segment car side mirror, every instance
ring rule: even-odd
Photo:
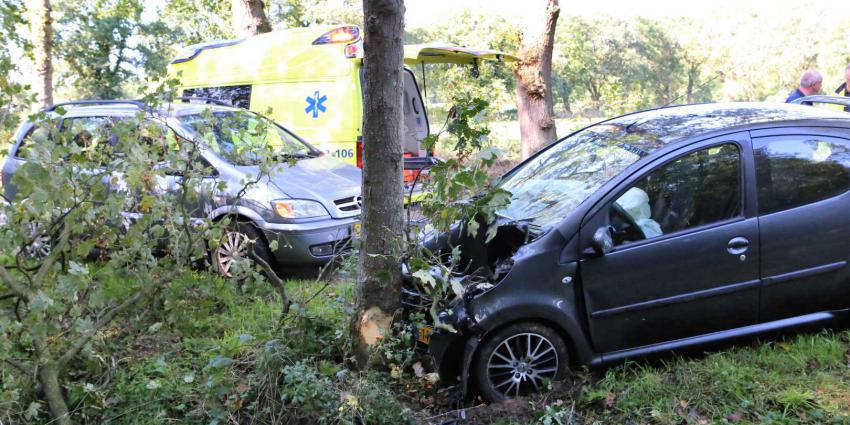
[[[591,246],[595,253],[601,256],[611,252],[613,249],[614,245],[611,226],[604,226],[597,229],[593,234]]]

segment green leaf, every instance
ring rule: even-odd
[[[433,288],[437,287],[437,283],[434,277],[428,270],[423,269],[419,270],[412,274],[413,277],[420,280],[422,282],[429,285]]]
[[[467,222],[467,234],[471,237],[475,237],[477,234],[480,226],[478,222],[475,218],[473,218]]]
[[[82,264],[73,261],[69,261],[69,273],[73,275],[80,276],[87,276],[89,273],[88,267]]]
[[[458,297],[462,297],[465,293],[465,289],[458,280],[451,280],[450,284],[452,290]]]
[[[41,403],[33,401],[35,402],[31,402],[24,413],[24,417],[29,420],[37,419],[42,406]]]

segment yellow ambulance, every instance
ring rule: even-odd
[[[317,27],[277,31],[243,39],[210,42],[184,47],[169,64],[169,75],[180,80],[180,96],[212,98],[264,114],[271,110],[270,117],[328,154],[346,162],[362,166],[362,126],[363,112],[361,79],[363,47],[360,28],[352,25],[331,27]],[[425,69],[426,64],[442,63],[475,65],[480,61],[488,60],[504,62],[517,61],[515,57],[498,51],[474,49],[444,44],[405,45],[404,124],[405,181],[413,179],[417,164],[425,163],[429,154],[423,150],[420,141],[429,134],[429,121],[413,69]]]

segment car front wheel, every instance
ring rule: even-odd
[[[488,401],[494,402],[541,391],[547,381],[560,380],[566,378],[568,371],[568,350],[564,341],[557,332],[546,326],[536,323],[518,323],[507,326],[487,338],[478,351],[475,367],[475,378],[482,396]]]
[[[234,227],[228,227],[223,234],[218,246],[213,249],[212,256],[213,265],[220,274],[226,277],[234,277],[237,267],[241,270],[246,271],[253,266],[252,258],[259,258],[271,265],[271,253],[265,242],[254,227],[249,224],[239,223]],[[236,265],[243,264],[242,268]]]

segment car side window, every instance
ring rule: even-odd
[[[250,105],[252,85],[243,85],[239,86],[208,87],[185,89],[182,96],[189,97],[198,97],[214,99],[228,103],[239,108],[248,109]]]
[[[642,178],[617,198],[610,208],[610,222],[614,230],[614,240],[617,245],[660,236],[737,217],[742,213],[741,153],[736,144],[727,143],[693,152],[663,165]]]
[[[767,214],[812,203],[846,192],[850,187],[850,141],[837,138],[817,136],[781,136],[753,140],[756,168],[759,214]]]
[[[48,140],[52,140],[51,129],[55,128],[55,123],[47,121],[35,124],[25,135],[15,154],[16,157],[25,159],[28,158],[29,148],[34,144],[41,143]]]
[[[90,117],[77,117],[65,119],[62,123],[62,131],[67,133],[69,138],[70,143],[75,144],[85,152],[98,150],[102,151],[112,148],[117,140],[113,130],[115,123],[114,119],[110,117],[98,116]]]

